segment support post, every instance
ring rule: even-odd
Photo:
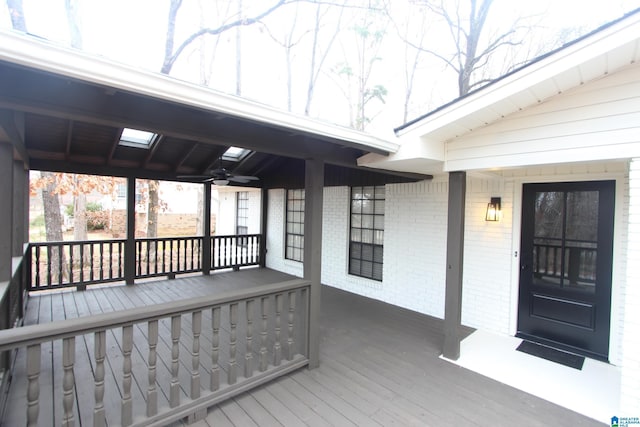
[[[202,255],[202,269],[203,275],[209,275],[211,267],[211,204],[212,200],[211,195],[211,182],[205,182],[203,190],[204,191],[203,198],[203,230]]]
[[[3,203],[0,203],[0,242],[4,242],[0,247],[0,282],[11,280],[12,271],[12,262],[13,222],[13,207],[14,193],[13,184],[14,173],[13,146],[9,143],[0,140],[0,184],[0,199]]]
[[[465,213],[466,172],[449,172],[448,201],[447,243],[446,272],[446,287],[444,330],[443,357],[456,361],[460,355],[460,337],[459,332],[461,324],[461,313],[463,269],[464,235]]]
[[[134,284],[135,276],[136,259],[135,236],[135,204],[136,182],[135,177],[129,176],[127,179],[127,204],[126,214],[127,222],[125,248],[124,253],[125,257],[124,264],[124,273],[126,284],[130,285]]]
[[[13,165],[13,231],[12,256],[22,256],[25,241],[25,227],[28,227],[28,209],[24,202],[25,198],[25,190],[28,194],[28,173],[25,169],[23,162],[19,160],[14,160]]]
[[[319,329],[321,286],[322,230],[323,202],[324,172],[324,161],[316,159],[311,159],[305,161],[305,193],[304,248],[304,279],[311,281],[311,288],[309,302],[308,349],[309,369],[319,367],[319,350],[320,340]]]
[[[259,257],[260,255],[259,263],[260,267],[265,268],[266,266],[267,242],[268,220],[268,208],[269,204],[268,197],[268,188],[261,188],[261,223],[260,234],[261,234],[259,246]]]

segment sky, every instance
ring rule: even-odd
[[[128,64],[154,71],[160,70],[163,53],[169,0],[79,0],[84,50]],[[537,32],[541,37],[554,37],[561,28],[581,29],[582,34],[640,7],[640,0],[495,0],[492,10],[495,27],[511,22],[516,15],[533,16],[544,29]],[[258,25],[243,33],[243,95],[280,108],[285,108],[286,77],[280,64],[284,61],[283,52]],[[63,0],[23,0],[29,33],[66,44],[69,38]],[[423,65],[422,72],[429,76],[418,86],[423,100],[416,104],[416,115],[425,113],[455,98],[457,89],[454,74],[436,60]],[[368,129],[386,133],[403,123],[398,113],[402,108],[401,71],[397,68],[380,68],[374,77],[390,91],[385,104],[374,106],[377,110],[371,113],[373,121]],[[319,95],[314,100],[312,115],[335,123],[344,124],[349,113],[343,103],[337,101],[342,95],[336,84],[336,75],[325,74],[318,88]],[[212,69],[210,87],[231,93],[235,89],[234,32],[229,32],[222,36],[216,50],[216,61]],[[201,11],[200,1],[185,0],[179,16],[177,38],[183,37],[199,24]],[[182,57],[172,73],[175,77],[193,81],[200,80],[200,56],[193,49]],[[306,53],[302,49],[296,52],[294,75],[294,93],[304,93],[308,70]],[[268,18],[273,33],[282,35],[291,24],[293,8]],[[386,64],[396,64],[400,61],[405,61],[396,45],[388,44],[381,53]],[[3,3],[0,7],[0,29],[9,29],[11,24],[6,7]],[[349,56],[342,47],[343,52],[337,52],[328,60],[335,64],[341,62],[340,55]],[[301,111],[303,100],[295,98],[294,110]],[[261,7],[271,1],[261,0]],[[215,13],[209,9],[207,15]]]

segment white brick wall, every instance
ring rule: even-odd
[[[467,180],[462,322],[466,325],[501,334],[511,334],[514,327],[518,294],[518,260],[513,251],[519,251],[519,223],[520,189],[523,182],[618,179],[614,261],[614,279],[610,362],[633,371],[624,386],[630,389],[640,384],[640,332],[639,310],[630,308],[632,301],[640,301],[639,286],[626,290],[626,283],[640,283],[640,272],[626,272],[627,235],[640,237],[640,167],[636,166],[635,189],[639,193],[635,201],[636,231],[627,231],[628,182],[626,162],[619,163],[523,169],[503,172],[503,177],[470,173]],[[384,264],[382,282],[348,275],[349,187],[332,187],[324,189],[323,225],[322,283],[440,318],[444,315],[448,177],[444,175],[425,182],[386,185]],[[271,190],[269,194],[269,224],[267,266],[302,277],[303,264],[283,259],[285,190]],[[484,217],[489,198],[501,196],[503,217],[500,222],[485,222]],[[640,243],[628,251],[640,261]],[[625,349],[624,364],[622,356],[623,345]]]
[[[266,267],[300,277],[303,277],[303,263],[285,259],[284,251],[285,247],[284,236],[285,232],[284,228],[285,224],[285,202],[286,192],[282,189],[269,190],[268,197],[267,238],[267,244]]]
[[[469,176],[467,180],[464,265],[462,313],[462,323],[472,327],[503,334],[509,334],[511,310],[511,273],[513,258],[512,250],[513,242],[512,235],[513,183],[506,184],[500,179],[485,179]],[[502,219],[497,222],[485,222],[486,207],[491,197],[501,197],[502,209]]]
[[[254,189],[240,190],[238,188],[228,187],[218,189],[218,211],[216,217],[216,235],[236,235],[236,217],[237,191],[248,191],[249,203],[248,201],[249,213],[248,234],[256,234],[260,233],[261,194],[259,190]]]
[[[622,344],[623,348],[622,363],[621,402],[620,416],[638,416],[640,409],[640,310],[638,306],[640,302],[640,268],[627,268],[627,286],[623,293],[625,306],[624,313],[624,328],[622,332]],[[627,264],[636,266],[640,264],[640,159],[636,159],[630,164],[629,183],[628,244],[627,242]]]

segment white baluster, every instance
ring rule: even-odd
[[[27,347],[27,377],[28,381],[27,390],[27,427],[38,426],[39,406],[39,396],[40,392],[39,385],[40,366],[41,356],[41,344],[35,344]]]
[[[289,302],[288,325],[287,348],[287,359],[291,361],[293,358],[295,350],[294,335],[294,325],[296,302],[296,295],[295,291],[289,291]]]
[[[275,331],[274,354],[274,366],[279,366],[281,363],[281,314],[283,306],[283,294],[276,294],[275,297]]]
[[[237,335],[236,337],[238,304],[233,302],[230,306],[230,349],[229,356],[228,379],[228,384],[235,384],[237,377],[236,354]]]
[[[63,338],[63,355],[62,359],[63,363],[63,419],[62,423],[63,427],[70,427],[75,426],[74,413],[73,414],[74,392],[74,371],[73,371],[75,360],[75,337]]]
[[[127,325],[122,327],[122,343],[123,365],[122,395],[121,410],[121,425],[126,426],[131,425],[133,420],[132,413],[132,397],[131,393],[132,379],[132,363],[131,356],[133,345],[133,325]]]
[[[200,373],[199,369],[200,361],[199,363],[200,341],[202,313],[201,311],[192,312],[192,329],[193,335],[192,358],[191,387],[191,398],[194,399],[200,397]]]
[[[149,346],[148,363],[148,379],[147,402],[147,409],[146,413],[148,417],[150,417],[157,414],[158,409],[157,396],[157,387],[156,383],[157,371],[156,365],[157,361],[158,326],[158,320],[152,320],[148,322],[148,342]]]
[[[170,407],[174,408],[180,404],[180,387],[178,375],[179,371],[179,342],[181,330],[181,316],[177,315],[172,317],[171,326],[172,351],[171,374],[172,376],[170,386]]]
[[[260,356],[260,363],[259,370],[262,372],[266,371],[268,365],[267,354],[267,330],[268,324],[267,320],[268,310],[268,297],[262,297],[261,302],[261,312],[262,322],[260,336],[261,341]]]
[[[245,302],[246,316],[247,323],[246,328],[246,342],[245,365],[244,374],[245,378],[251,377],[253,373],[253,351],[252,347],[253,333],[253,309],[255,301],[252,299]]]
[[[212,356],[211,354],[212,361],[212,365],[210,387],[210,391],[216,391],[219,387],[219,340],[220,318],[220,314],[221,310],[220,307],[214,307],[212,310]]]
[[[105,424],[105,409],[104,405],[105,381],[105,367],[104,363],[106,355],[106,331],[97,331],[94,335],[94,353],[96,366],[95,371],[95,381],[94,379],[95,388],[94,392],[95,398],[95,402],[93,420],[94,427],[103,427]]]

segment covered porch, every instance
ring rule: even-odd
[[[440,320],[323,285],[320,318],[320,368],[312,370],[301,369],[231,398],[209,409],[197,425],[440,425],[499,425],[506,422],[513,425],[601,425],[593,420],[440,359],[443,342],[443,324]],[[103,396],[105,418],[108,425],[120,425],[122,412],[131,408],[133,422],[143,419],[149,401],[150,347],[145,338],[146,327],[135,326],[132,345],[127,352],[118,327],[108,334],[104,361],[103,394],[99,395],[100,375],[97,371],[93,333],[76,338],[74,377],[65,379],[64,341],[42,346],[39,356],[41,360],[38,425],[63,425],[66,408],[70,408],[75,425],[93,425],[97,397]],[[25,323],[45,325],[52,321],[150,308],[171,301],[175,306],[184,300],[241,293],[245,295],[255,288],[265,290],[275,282],[288,282],[295,278],[276,271],[257,267],[230,272],[140,283],[135,286],[114,285],[90,288],[86,291],[62,290],[32,293],[27,302]],[[183,402],[190,397],[195,371],[204,396],[210,385],[212,348],[210,316],[204,311],[198,369],[193,369],[193,325],[191,316],[182,315],[176,386],[173,380],[171,318],[159,322],[156,369],[154,375],[160,410],[171,402],[171,387],[176,390]],[[223,308],[220,325],[219,382],[221,389],[228,383],[230,369],[236,369],[240,380],[248,364],[253,364],[253,376],[260,376],[261,349],[266,346],[269,365],[273,364],[276,322],[268,320],[266,341],[262,341],[262,318],[258,316],[249,321],[241,301],[237,322],[235,363],[230,363],[231,320]],[[6,425],[23,425],[33,391],[29,386],[28,355],[24,349],[16,354],[14,371],[2,422]],[[290,298],[284,297],[281,334],[282,364],[288,360],[287,345],[290,339],[302,350],[304,324],[296,323],[306,306],[299,300],[289,318]],[[166,419],[157,421],[158,426],[166,424]],[[131,377],[124,375],[130,366]]]

